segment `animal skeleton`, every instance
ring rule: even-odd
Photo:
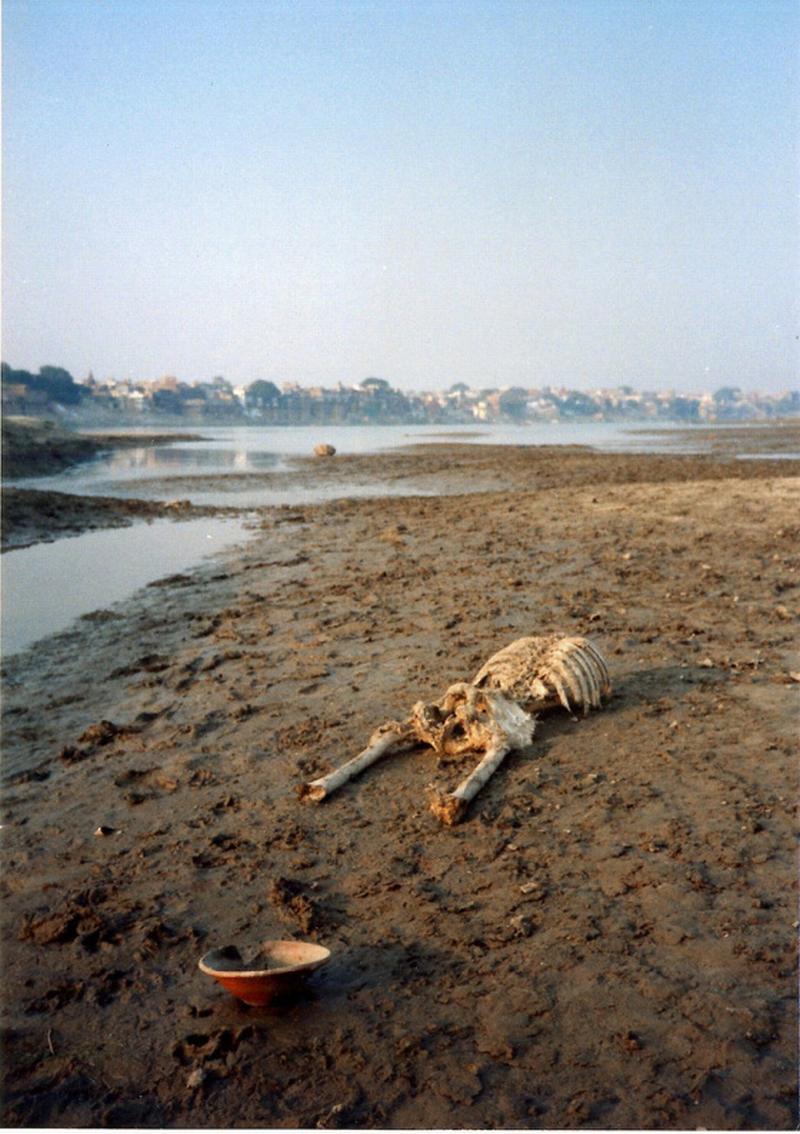
[[[390,750],[411,743],[428,743],[443,761],[471,750],[485,752],[480,762],[453,792],[435,794],[430,807],[435,815],[450,827],[464,816],[471,800],[492,776],[509,752],[531,744],[538,712],[561,705],[570,712],[581,708],[584,715],[610,695],[611,687],[606,664],[598,649],[584,637],[523,637],[493,655],[470,681],[451,685],[440,700],[432,703],[416,702],[406,722],[387,721],[372,734],[365,750],[333,772],[299,787],[300,799],[319,803]]]

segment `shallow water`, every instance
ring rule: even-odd
[[[203,440],[120,450],[55,476],[16,481],[21,486],[84,494],[169,500],[177,493],[163,482],[171,477],[213,476],[221,478],[237,474],[281,472],[287,470],[289,457],[310,456],[316,443],[331,443],[340,454],[373,453],[410,445],[455,443],[515,445],[588,445],[609,451],[678,451],[691,445],[675,446],[673,431],[640,433],[635,425],[608,422],[542,423],[515,426],[490,424],[472,427],[414,426],[213,427],[200,429]],[[181,485],[180,494],[199,504],[232,504],[244,507],[318,502],[336,496],[383,494],[390,491],[384,484],[323,486],[300,490],[266,484],[232,486],[213,494]],[[159,432],[144,428],[143,433]]]
[[[165,520],[135,523],[132,527],[89,532],[75,537],[6,552],[0,560],[2,587],[1,644],[6,657],[30,646],[47,636],[65,629],[77,618],[125,599],[137,589],[164,576],[189,569],[204,558],[247,537],[242,520],[211,518],[180,522]]]
[[[736,458],[740,460],[795,460],[800,459],[800,452],[796,451],[780,452],[774,452],[768,451],[766,452],[742,453],[736,454]]]
[[[317,443],[333,443],[338,453],[372,453],[410,445],[460,443],[515,445],[587,445],[608,451],[631,452],[696,451],[709,447],[705,437],[692,444],[685,426],[642,429],[642,423],[580,422],[539,423],[521,425],[421,426],[203,427],[200,442],[183,441],[119,450],[58,475],[17,481],[17,485],[70,493],[169,500],[179,496],[195,503],[248,508],[266,505],[305,504],[333,498],[407,494],[404,484],[319,484],[312,487],[269,484],[269,474],[286,471],[290,457],[309,456]],[[5,553],[2,557],[2,651],[7,656],[69,626],[74,619],[128,597],[136,589],[164,575],[191,568],[205,555],[238,541],[245,534],[241,522],[233,520],[201,520],[177,523],[167,520],[96,532]],[[268,474],[258,484],[235,475],[242,474]],[[208,488],[207,476],[219,478],[215,491]],[[143,427],[142,433],[159,433],[159,428]],[[196,490],[191,483],[192,477],[199,478]]]

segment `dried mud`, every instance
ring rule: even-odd
[[[797,713],[798,501],[796,463],[598,456],[582,451],[506,457],[466,446],[451,449],[445,489],[465,491],[495,477],[504,490],[460,495],[340,502],[264,512],[254,540],[193,572],[166,580],[5,663],[3,797],[4,1122],[9,1125],[460,1128],[464,1127],[792,1129],[796,1124],[795,869],[792,842]],[[456,829],[441,828],[428,810],[426,786],[455,783],[470,760],[438,766],[428,749],[388,758],[318,808],[300,805],[294,787],[358,752],[375,726],[474,671],[494,650],[525,633],[590,634],[608,658],[616,693],[605,709],[576,721],[560,710],[542,717],[532,747],[509,758]],[[334,952],[301,999],[268,1009],[245,1008],[197,970],[197,958],[212,947],[289,936],[316,940]],[[420,475],[409,454],[391,458],[397,475]]]

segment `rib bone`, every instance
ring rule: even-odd
[[[561,705],[570,712],[598,707],[611,691],[608,670],[600,652],[586,639],[551,636],[521,638],[493,655],[470,681],[451,685],[438,702],[416,702],[406,722],[389,721],[374,732],[367,747],[359,755],[326,776],[300,786],[299,795],[304,801],[319,802],[392,749],[408,741],[430,745],[442,761],[469,751],[485,752],[480,762],[452,793],[436,793],[431,805],[434,814],[447,825],[457,824],[472,800],[510,752],[531,744],[537,713]]]

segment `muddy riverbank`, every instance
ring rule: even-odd
[[[461,1128],[466,1127],[793,1129],[797,1121],[794,805],[798,682],[798,472],[797,463],[456,448],[376,457],[384,474],[442,485],[443,496],[375,499],[261,510],[261,529],[247,545],[138,594],[5,663],[3,797],[4,1121],[10,1125]],[[440,827],[428,808],[426,787],[457,783],[471,759],[440,766],[425,749],[386,760],[319,807],[300,804],[295,787],[357,753],[377,724],[469,677],[492,652],[522,634],[588,634],[608,658],[615,694],[605,709],[575,721],[562,709],[543,716],[531,747],[508,758],[458,828]],[[334,951],[303,999],[271,1009],[246,1009],[196,969],[199,956],[214,946],[286,936],[318,941]]]
[[[91,496],[37,489],[3,488],[3,547],[20,546],[104,527],[127,525],[135,519],[169,515],[185,517],[250,511],[261,498],[284,493],[311,500],[357,492],[361,495],[453,495],[494,492],[545,491],[556,487],[576,489],[593,485],[733,480],[798,474],[800,460],[782,460],[777,471],[775,460],[760,458],[744,461],[736,458],[749,445],[762,443],[757,430],[755,436],[740,436],[738,448],[711,455],[634,454],[596,451],[586,446],[549,446],[442,444],[415,444],[382,452],[341,454],[323,461],[312,457],[288,457],[280,470],[179,474],[120,482],[121,496]],[[792,443],[786,435],[782,444]],[[209,496],[214,503],[201,502]]]
[[[81,534],[86,531],[129,526],[135,521],[165,518],[186,520],[209,516],[237,514],[239,510],[208,506],[193,506],[185,499],[163,504],[156,501],[107,497],[89,497],[63,493],[6,487],[0,495],[2,510],[2,551]]]

